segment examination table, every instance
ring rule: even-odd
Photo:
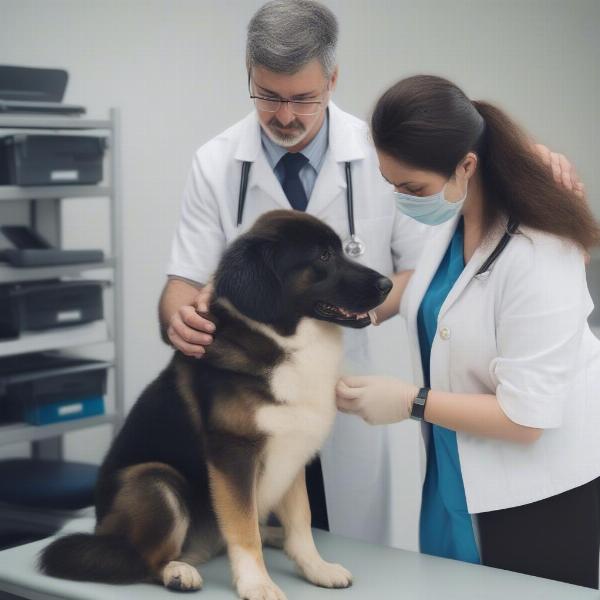
[[[315,541],[323,557],[327,560],[339,562],[351,570],[354,576],[354,585],[348,589],[334,590],[318,588],[301,579],[295,572],[293,563],[286,558],[282,551],[265,548],[265,560],[271,576],[291,600],[571,600],[600,599],[600,592],[585,588],[490,568],[422,555],[414,552],[386,548],[352,540],[315,530]],[[158,585],[143,584],[119,586],[65,581],[43,576],[36,571],[34,564],[37,553],[48,543],[50,538],[0,552],[0,600],[59,600],[173,600],[177,597],[204,600],[235,600],[237,596],[232,586],[229,566],[226,556],[221,556],[202,566],[200,570],[204,579],[204,589],[194,592],[172,592]],[[80,519],[67,525],[64,531],[90,531],[93,526],[93,519]]]

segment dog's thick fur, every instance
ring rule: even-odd
[[[283,547],[307,580],[324,587],[345,587],[351,584],[351,575],[344,567],[323,561],[313,542],[303,467],[315,455],[328,433],[335,414],[334,390],[341,357],[341,331],[338,325],[361,327],[370,324],[366,312],[381,303],[391,288],[391,282],[378,273],[345,258],[338,235],[314,217],[289,211],[274,211],[261,217],[250,231],[232,244],[225,254],[214,277],[215,294],[208,315],[217,325],[216,337],[201,360],[175,353],[169,365],[139,398],[103,462],[97,487],[95,534],[72,534],[52,542],[40,555],[40,569],[50,575],[70,579],[120,583],[160,580],[168,587],[183,590],[200,588],[203,582],[195,567],[226,548],[230,557],[234,583],[241,598],[279,600],[286,598],[269,577],[263,562],[260,526],[273,511],[283,525]],[[269,543],[268,537],[273,528],[265,528],[262,541]]]

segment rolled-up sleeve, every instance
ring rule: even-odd
[[[491,361],[490,372],[497,384],[496,396],[501,407],[509,419],[521,425],[538,428],[552,428],[561,426],[566,401],[573,386],[581,340],[589,309],[589,297],[586,284],[584,262],[580,251],[572,245],[554,238],[545,237],[541,241],[517,240],[521,245],[530,244],[530,250],[513,262],[501,288],[496,317],[496,337],[498,356]]]
[[[205,174],[201,151],[196,154],[185,188],[180,217],[172,244],[170,260],[167,267],[167,274],[182,277],[204,284],[215,270],[221,255],[226,245],[226,240],[220,218],[217,195]]]

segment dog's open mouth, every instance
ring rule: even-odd
[[[331,304],[323,302],[318,302],[315,306],[315,310],[318,315],[325,319],[340,322],[353,322],[362,324],[370,323],[370,318],[367,312],[353,312]]]

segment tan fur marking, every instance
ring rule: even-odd
[[[174,362],[175,378],[177,387],[188,408],[194,426],[199,433],[202,427],[202,421],[197,399],[193,391],[191,383],[191,374],[189,370],[189,366],[180,363]]]
[[[223,535],[227,543],[228,549],[232,557],[232,549],[237,546],[242,548],[251,555],[256,562],[257,567],[266,575],[266,569],[264,564],[260,534],[259,530],[255,494],[252,494],[250,505],[244,506],[239,498],[239,494],[224,475],[209,462],[208,469],[214,508]],[[235,571],[237,565],[232,565],[234,569],[234,576],[238,577]]]
[[[233,397],[223,396],[219,396],[213,404],[213,411],[211,416],[216,427],[223,431],[248,438],[255,438],[261,435],[257,428],[255,418],[256,410],[265,404],[263,400],[259,397],[249,393]]]
[[[226,368],[237,373],[252,373],[255,368],[248,358],[243,349],[225,341],[222,345],[218,343],[207,346],[206,352],[206,356],[210,359],[211,363],[222,368]]]
[[[182,511],[178,501],[169,487],[165,484],[159,484],[159,487],[169,508],[174,520],[174,524],[170,532],[160,545],[144,556],[154,570],[157,570],[166,563],[175,559],[181,556],[182,547],[185,540],[189,524],[189,517]]]
[[[163,544],[143,553],[144,558],[152,570],[156,575],[160,576],[159,571],[168,563],[178,558],[181,554],[181,547],[183,543],[183,539],[177,540],[170,536]]]
[[[300,295],[308,290],[315,282],[315,277],[314,273],[311,268],[306,268],[299,272],[294,278],[291,283],[291,287],[293,295]]]
[[[305,480],[305,471],[301,469],[279,504],[275,512],[283,525],[285,533],[284,549],[290,558],[295,561],[305,578],[316,585],[331,588],[344,588],[352,584],[352,574],[341,565],[326,562],[321,557],[314,543],[311,527],[311,516]]]
[[[150,484],[142,480],[152,471],[158,469],[164,472],[169,472],[181,479],[180,474],[173,468],[163,463],[152,462],[136,465],[123,469],[120,474],[121,487],[115,498],[110,512],[96,528],[96,534],[124,534],[136,546],[150,567],[156,571],[166,563],[179,557],[186,536],[189,523],[189,517],[182,509],[175,495],[166,483],[157,481]],[[145,501],[149,485],[153,485],[161,496],[174,522],[169,534],[162,539],[159,544],[152,547],[146,546],[143,541],[149,529],[155,526],[156,516]]]

